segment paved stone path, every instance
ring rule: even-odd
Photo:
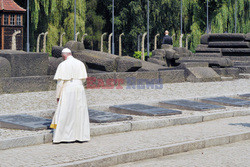
[[[19,166],[46,166],[59,164],[77,161],[84,160],[101,156],[141,149],[163,146],[171,144],[189,141],[199,140],[207,138],[232,134],[242,132],[250,132],[249,122],[250,116],[246,116],[242,117],[236,117],[230,118],[195,124],[168,127],[164,128],[139,131],[134,131],[122,133],[92,137],[90,142],[85,143],[63,144],[46,144],[34,146],[4,150],[0,151],[0,167]]]
[[[114,167],[166,167],[249,167],[250,165],[250,140],[246,140],[248,141],[243,141],[236,143],[220,146],[214,147],[182,153],[168,156],[151,159],[135,162],[129,163],[113,166]]]

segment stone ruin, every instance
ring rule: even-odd
[[[201,44],[197,47],[196,52],[196,56],[199,57],[214,57],[214,59],[220,59],[224,58],[224,62],[220,62],[223,63],[225,68],[223,69],[216,68],[216,64],[211,64],[215,71],[219,73],[224,75],[233,71],[234,69],[235,73],[238,69],[239,73],[250,73],[250,33],[246,34],[233,34],[228,33],[224,34],[213,34],[203,35],[201,38]],[[228,60],[232,61],[230,63]],[[225,61],[226,58],[227,61]]]
[[[157,49],[153,51],[152,56],[148,61],[139,60],[128,56],[121,56],[95,51],[85,49],[83,42],[71,41],[67,42],[64,47],[56,46],[52,47],[52,57],[49,57],[47,53],[29,53],[22,51],[18,51],[4,50],[0,51],[0,93],[10,93],[34,91],[41,91],[54,90],[56,84],[53,80],[53,75],[55,74],[57,67],[63,60],[61,56],[61,52],[63,48],[67,47],[71,49],[75,57],[85,63],[89,78],[93,79],[94,83],[98,85],[100,80],[102,85],[109,79],[114,81],[112,84],[116,86],[120,84],[129,85],[145,85],[150,82],[150,85],[166,83],[181,82],[188,81],[192,82],[209,81],[219,81],[223,79],[236,78],[240,77],[239,73],[249,73],[250,62],[249,45],[249,34],[209,34],[201,36],[201,43],[197,48],[195,54],[185,48],[179,48],[168,45],[162,45],[162,49]]]
[[[185,48],[174,48],[168,45],[163,45],[161,49],[154,50],[152,58],[149,59],[149,61],[160,65],[171,67],[180,68],[185,70],[185,77],[187,81],[214,81],[224,79],[234,78],[238,78],[245,75],[241,73],[250,73],[250,47],[249,43],[250,37],[250,33],[246,34],[206,34],[201,37],[201,44],[196,48],[196,52],[197,53],[193,54]]]

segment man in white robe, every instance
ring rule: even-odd
[[[55,113],[50,127],[54,129],[53,143],[68,142],[81,141],[79,142],[90,141],[90,133],[89,116],[85,91],[83,84],[87,77],[86,67],[82,62],[78,60],[73,57],[71,52],[68,48],[64,48],[62,52],[62,56],[64,60],[58,67],[54,78],[57,82],[56,94],[58,105]]]

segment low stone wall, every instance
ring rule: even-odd
[[[152,88],[150,89],[161,87],[165,83],[170,83],[185,82],[185,77],[183,69],[177,69],[173,68],[168,70],[163,71],[147,72],[121,72],[99,73],[90,73],[87,80],[85,84],[86,89],[121,89],[125,86],[134,89],[145,87],[146,88]],[[46,91],[55,90],[56,86],[56,81],[53,80],[53,75],[49,76],[42,76],[20,77],[14,77],[0,78],[0,94],[11,93],[31,92],[38,91]]]
[[[47,75],[48,66],[49,62],[48,55],[47,53],[37,53],[31,52],[29,53],[21,51],[3,50],[1,51],[0,52],[0,57],[2,57],[8,60],[11,66],[11,77],[15,77],[34,76],[40,76]]]

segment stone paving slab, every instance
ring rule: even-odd
[[[70,166],[74,166],[78,165],[83,166],[110,166],[115,165],[118,163],[124,163],[142,159],[152,158],[175,153],[187,151],[194,149],[231,143],[243,140],[250,138],[249,127],[243,126],[241,123],[249,122],[250,116],[243,117],[231,118],[224,119],[189,125],[175,126],[163,128],[114,134],[92,137],[90,142],[82,143],[60,144],[46,144],[34,146],[4,150],[0,151],[0,157],[1,167],[10,166],[30,166],[34,167],[39,166]]]
[[[38,130],[42,130],[47,129],[50,125],[52,120],[39,117],[36,117],[28,115],[8,115],[6,116],[0,116],[0,128],[16,129],[27,130],[31,130],[33,131]]]
[[[160,104],[160,106],[165,107],[169,107],[179,109],[193,110],[200,111],[205,111],[215,109],[224,109],[225,107],[223,106],[215,105],[199,102],[187,100],[174,100],[170,101],[162,101],[158,104]]]
[[[153,116],[164,116],[173,115],[182,114],[182,112],[180,111],[167,109],[158,107],[150,106],[142,104],[128,104],[126,105],[120,105],[110,106],[109,109],[114,112],[122,114],[142,115]]]
[[[228,97],[217,97],[213,98],[209,98],[201,99],[202,102],[211,103],[211,104],[220,105],[232,106],[245,107],[249,107],[250,105],[250,101],[239,99]]]
[[[118,114],[116,113],[100,111],[95,110],[91,109],[89,109],[89,112],[90,122],[97,123],[104,123],[113,122],[122,121],[131,120],[132,118],[131,116]]]

